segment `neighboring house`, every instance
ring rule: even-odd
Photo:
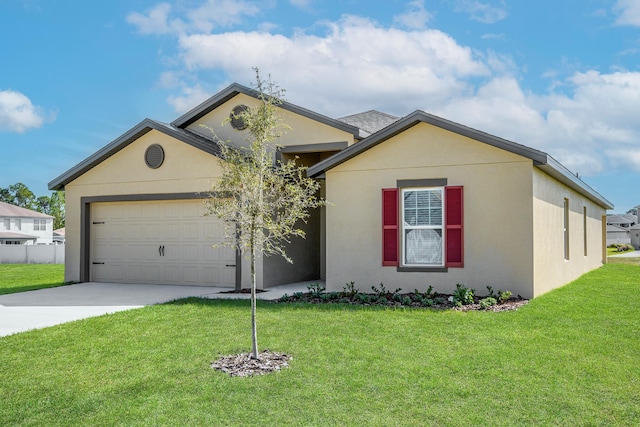
[[[608,246],[614,244],[631,244],[631,232],[630,228],[625,228],[615,225],[607,224],[606,229],[606,245]]]
[[[632,226],[629,231],[630,237],[630,242],[634,247],[636,250],[640,250],[640,224],[639,224]]]
[[[431,285],[439,292],[451,292],[459,282],[483,292],[488,285],[530,298],[567,283],[605,262],[605,212],[612,204],[545,153],[418,111],[401,118],[371,111],[335,120],[287,102],[280,106],[285,122],[292,128],[280,141],[279,157],[297,157],[322,184],[321,194],[332,204],[314,212],[305,227],[308,238],[293,241],[288,251],[295,263],[291,265],[276,256],[261,258],[258,263],[258,286],[262,288],[307,280],[325,279],[329,290],[342,290],[345,283],[353,281],[363,292],[382,282],[390,289],[425,290]],[[257,104],[256,92],[235,83],[169,124],[147,119],[50,183],[50,190],[66,190],[66,226],[69,230],[64,280],[233,286],[236,282],[249,286],[248,263],[231,250],[215,246],[224,237],[221,221],[204,216],[203,198],[211,180],[220,175],[219,150],[210,133],[200,123],[212,127],[220,139],[238,145],[246,144],[246,131],[236,122],[221,125],[236,107]]]
[[[53,217],[45,214],[20,207],[4,202],[0,202],[0,245],[18,245],[51,244],[53,241]]]
[[[53,242],[57,244],[64,244],[65,242],[65,228],[63,227],[64,228],[57,229],[53,231]]]
[[[608,246],[612,244],[631,244],[631,235],[630,231],[631,227],[637,224],[637,216],[630,214],[624,214],[620,215],[616,214],[610,214],[606,216],[607,230],[607,234],[606,245]]]

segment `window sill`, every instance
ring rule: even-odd
[[[400,266],[398,267],[397,268],[397,272],[425,272],[440,273],[444,273],[448,272],[448,268],[446,267],[426,267],[422,266],[422,267],[418,266],[414,267],[410,266]]]

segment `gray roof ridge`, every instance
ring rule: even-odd
[[[379,110],[373,109],[369,109],[371,110],[368,110],[357,113],[352,114],[338,118],[337,120],[340,120],[345,119],[351,117],[358,116],[369,113],[375,113],[377,114],[386,116],[390,118],[399,119],[401,118],[401,116],[397,116],[389,113],[383,112]]]

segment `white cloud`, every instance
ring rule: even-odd
[[[141,34],[155,34],[186,33],[211,32],[214,28],[229,27],[241,23],[244,16],[254,16],[260,12],[258,5],[252,1],[240,0],[207,0],[199,7],[184,11],[187,19],[172,18],[171,14],[175,12],[172,5],[168,3],[159,3],[152,7],[146,13],[132,12],[126,17],[127,22],[135,26]]]
[[[325,32],[311,34],[301,30],[289,36],[261,31],[230,31],[212,34],[206,32],[177,34],[180,66],[160,77],[160,84],[177,92],[167,100],[180,113],[189,110],[211,95],[198,84],[184,82],[212,72],[220,73],[230,80],[249,85],[254,79],[252,67],[257,66],[285,88],[291,102],[332,117],[339,117],[370,109],[376,109],[398,115],[421,109],[478,129],[549,153],[572,170],[584,175],[596,174],[613,167],[625,167],[640,171],[640,122],[636,119],[640,106],[640,73],[623,70],[605,73],[592,70],[563,77],[567,73],[549,72],[554,81],[547,93],[534,93],[524,89],[517,78],[521,72],[513,58],[490,51],[475,51],[461,44],[444,32],[433,29],[407,29],[386,27],[366,18],[345,15],[339,21],[318,23],[313,29],[324,28]],[[493,16],[506,16],[506,11],[499,9]],[[459,3],[469,6],[481,3],[466,1]]]
[[[203,5],[194,10],[187,12],[190,19],[192,30],[208,33],[214,28],[223,27],[229,27],[242,22],[243,17],[248,16],[255,16],[261,11],[256,3],[250,1],[238,0],[207,0]]]
[[[142,34],[165,34],[174,32],[182,27],[181,21],[177,20],[169,21],[169,15],[172,10],[172,6],[168,3],[159,3],[148,10],[146,14],[135,12],[130,13],[126,18],[127,22],[137,27],[138,31]]]
[[[456,97],[436,111],[448,118],[517,142],[548,152],[573,171],[578,171],[583,175],[594,175],[614,166],[625,166],[640,170],[640,156],[623,156],[623,152],[640,152],[640,141],[637,137],[640,132],[640,125],[636,112],[640,110],[640,73],[626,72],[602,74],[595,70],[583,73],[576,73],[565,82],[569,90],[569,95],[551,94],[539,95],[524,92],[514,78],[498,77],[481,86],[473,96]]]
[[[422,29],[426,28],[426,25],[433,16],[425,9],[424,0],[413,0],[408,3],[407,9],[404,13],[394,17],[394,22],[404,27],[411,29]]]
[[[321,36],[299,32],[290,37],[282,35],[253,32],[232,32],[217,34],[182,35],[179,44],[185,65],[191,70],[213,69],[223,70],[235,80],[242,82],[252,81],[251,66],[257,66],[277,77],[280,84],[287,89],[290,96],[298,94],[306,107],[323,109],[331,104],[332,115],[353,113],[353,108],[361,108],[366,100],[370,107],[403,108],[407,104],[419,105],[420,100],[429,99],[434,104],[454,94],[468,90],[466,78],[490,75],[488,67],[476,58],[471,49],[458,45],[450,36],[438,30],[406,31],[383,27],[367,19],[345,15],[339,22],[327,23],[327,33]]]
[[[191,87],[183,86],[181,90],[181,95],[175,96],[169,96],[166,101],[172,106],[177,113],[181,114],[186,112],[195,107],[212,95],[205,90],[197,83],[195,86]]]
[[[617,1],[614,7],[614,10],[618,16],[616,20],[616,25],[635,26],[640,26],[640,1],[636,0],[617,0]]]
[[[40,107],[34,106],[29,98],[22,93],[10,90],[4,90],[0,92],[0,131],[5,131],[21,133],[31,129],[38,128],[47,120],[46,114]],[[54,115],[51,115],[51,121]]]
[[[486,2],[482,2],[475,0],[456,0],[456,10],[468,14],[471,19],[486,24],[493,24],[504,19],[509,15],[503,1],[498,1],[499,5],[494,5]]]

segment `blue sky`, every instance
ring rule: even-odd
[[[0,188],[22,181],[38,195],[48,194],[47,183],[147,117],[169,122],[234,81],[249,86],[253,80],[252,67],[257,66],[287,90],[286,100],[334,118],[374,109],[402,116],[418,109],[548,152],[616,205],[618,213],[640,204],[640,55],[640,0],[539,0],[534,2],[498,0],[329,1],[311,0],[178,0],[170,2],[143,0],[92,2],[72,0],[0,0]]]

